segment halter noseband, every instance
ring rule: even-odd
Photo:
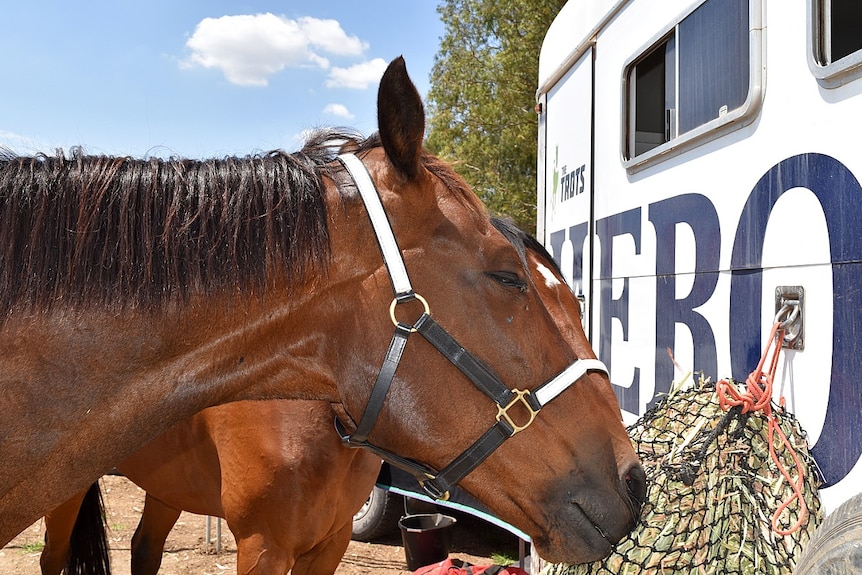
[[[338,157],[353,179],[366,206],[395,294],[390,310],[390,315],[395,331],[361,419],[353,434],[348,434],[342,423],[336,418],[335,427],[346,446],[367,448],[392,464],[412,474],[431,497],[446,500],[449,496],[449,490],[474,469],[507,439],[530,426],[540,409],[590,371],[608,372],[604,364],[597,359],[578,359],[555,377],[533,390],[509,389],[487,368],[463,347],[431,317],[427,301],[412,289],[401,254],[377,191],[366,168],[354,154],[345,154]],[[444,469],[438,472],[422,464],[387,451],[370,443],[368,438],[379,416],[409,336],[413,332],[418,332],[466,376],[497,405],[496,421],[491,428]],[[397,321],[395,311],[397,305],[418,299],[425,310],[413,326]],[[512,419],[508,411],[518,403],[529,411],[529,419],[520,425]]]

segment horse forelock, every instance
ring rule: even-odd
[[[329,240],[322,174],[342,143],[358,139],[354,133],[329,131],[312,134],[301,151],[291,154],[278,151],[241,157],[202,160],[117,157],[85,154],[77,148],[68,155],[21,157],[6,154],[0,160],[0,312],[21,304],[47,309],[60,300],[74,305],[101,302],[128,304],[152,303],[187,295],[195,290],[263,289],[279,275],[293,286],[326,264],[329,257]]]

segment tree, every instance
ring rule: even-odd
[[[429,125],[427,144],[431,151],[451,162],[495,214],[509,216],[525,230],[534,231],[536,223],[536,182],[537,118],[534,110],[537,85],[539,51],[548,27],[566,0],[444,0],[438,9],[446,29],[431,72],[431,86],[428,97]]]

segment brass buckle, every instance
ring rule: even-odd
[[[532,424],[536,417],[538,411],[534,410],[525,397],[530,394],[530,390],[526,390],[512,389],[514,396],[506,406],[497,405],[498,411],[496,417],[498,422],[503,418],[513,429],[512,436],[524,430]],[[513,407],[518,402],[522,403],[530,413],[529,421],[520,426],[515,423],[508,413],[509,409]]]
[[[448,490],[442,493],[435,489],[431,489],[426,485],[426,481],[421,481],[420,479],[419,483],[421,488],[429,495],[436,500],[445,502],[449,500],[450,496],[450,492]],[[437,477],[425,472],[424,476],[425,475],[428,480],[433,480]]]
[[[396,307],[399,303],[398,299],[394,298],[391,303],[389,311],[391,320],[393,324],[397,327],[399,323],[395,315],[395,311]],[[430,316],[430,308],[428,303],[425,298],[418,294],[413,294],[416,300],[417,300],[423,305],[425,314]],[[410,331],[415,332],[418,330],[414,327]]]

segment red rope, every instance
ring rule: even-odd
[[[782,536],[792,534],[800,528],[806,519],[808,510],[802,493],[804,474],[802,465],[793,447],[779,425],[773,413],[771,401],[773,386],[783,335],[780,322],[776,322],[772,328],[769,340],[757,367],[747,378],[744,390],[725,380],[718,381],[717,388],[720,405],[725,411],[735,406],[740,406],[743,413],[761,411],[768,419],[767,435],[770,455],[783,477],[793,489],[793,494],[780,504],[772,518],[772,530]],[[775,450],[774,437],[777,433],[782,447],[792,455],[797,472],[797,480],[793,480],[789,472],[780,461]],[[794,500],[798,501],[800,512],[796,523],[787,530],[779,528],[779,519],[781,514]],[[771,352],[771,360],[765,372],[764,367]],[[781,397],[781,407],[785,398]]]

